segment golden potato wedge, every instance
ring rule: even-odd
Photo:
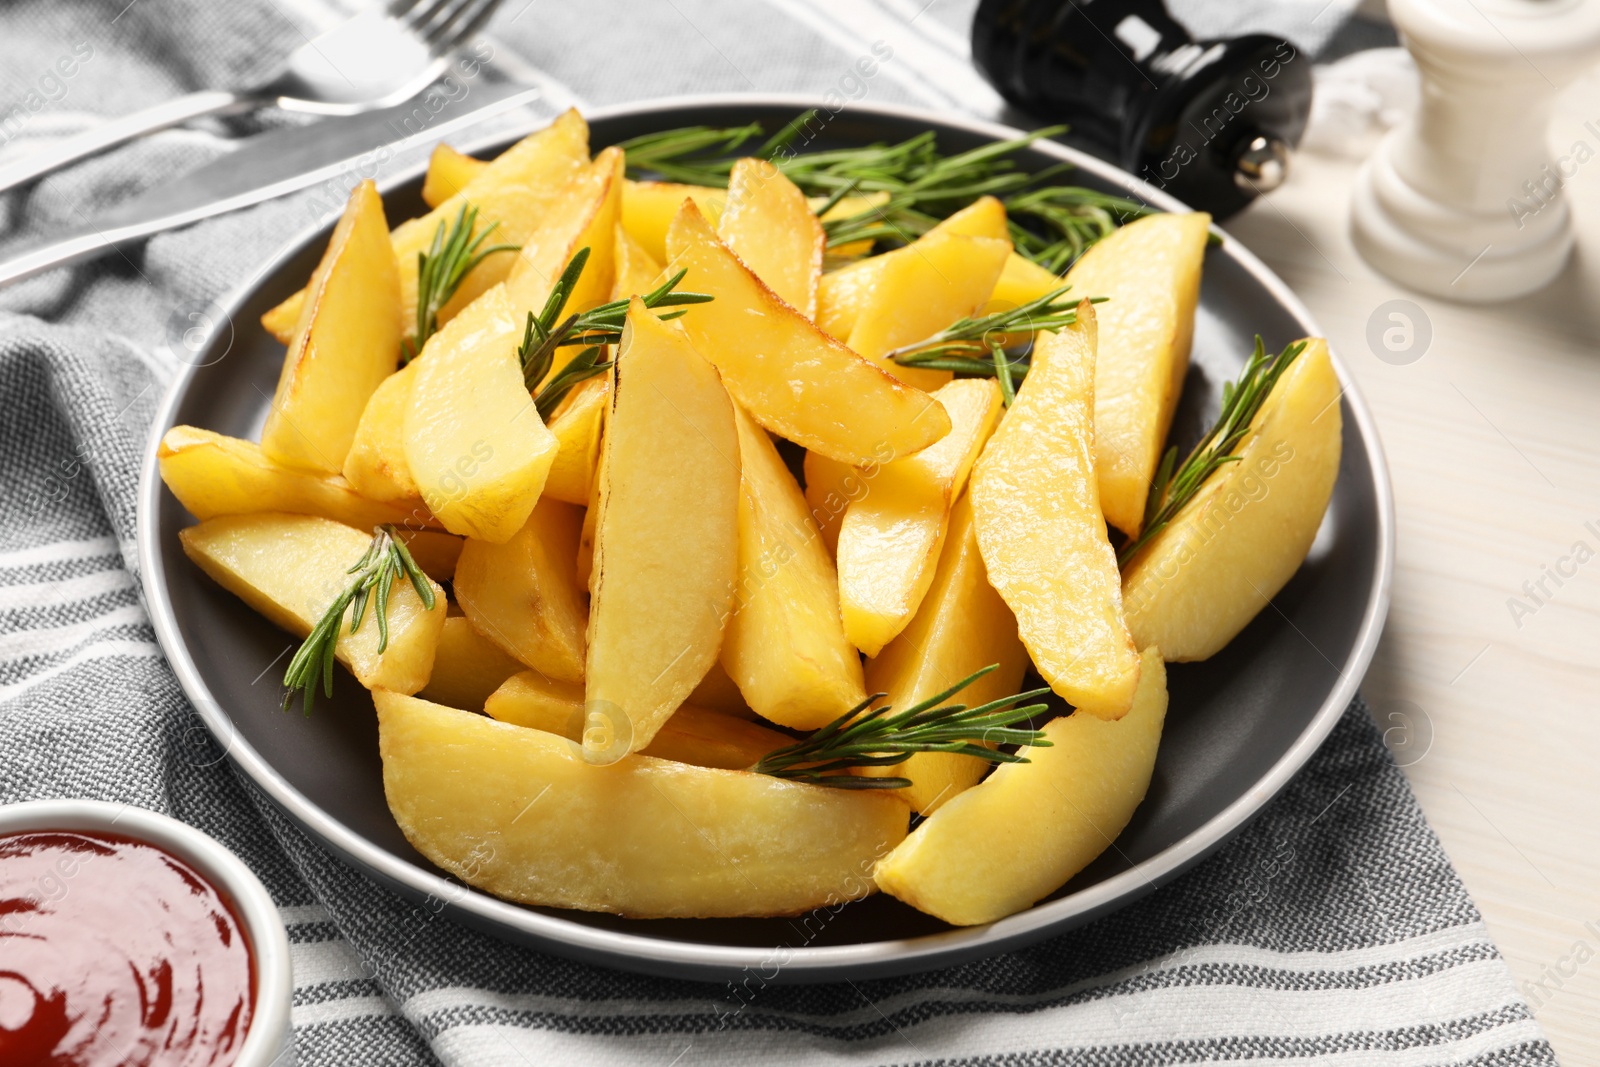
[[[304,307],[306,292],[302,289],[289,297],[284,301],[263,313],[259,321],[265,330],[279,342],[287,345],[292,338]]]
[[[635,754],[603,768],[585,762],[577,745],[567,739],[406,696],[376,692],[385,792],[392,813],[409,842],[437,866],[481,889],[521,903],[613,912],[638,918],[789,915],[873,893],[871,864],[905,837],[907,814],[904,804],[876,793],[816,787],[747,772],[698,767]]]
[[[734,770],[747,769],[768,753],[793,743],[793,737],[737,717],[723,714],[686,703],[673,711],[641,754],[693,765]],[[588,719],[583,686],[551,680],[531,670],[509,677],[487,700],[483,709],[493,719],[562,736],[581,743],[587,730],[609,731],[613,725],[604,714]],[[602,738],[602,747],[609,747],[609,741]]]
[[[991,196],[983,196],[940,222],[924,236],[941,233],[1009,240],[1006,212],[1003,203]]]
[[[585,677],[589,711],[615,723],[610,740],[586,730],[582,749],[586,758],[604,763],[647,746],[668,716],[681,704],[717,657],[725,621],[731,609],[738,552],[738,445],[732,404],[713,367],[698,355],[674,324],[660,322],[636,296],[631,303],[612,376],[612,408],[608,416],[593,554],[593,588]]]
[[[558,449],[544,488],[544,496],[582,506],[589,502],[600,450],[604,414],[609,398],[609,381],[603,377],[595,377],[576,385],[552,415],[549,427],[557,442]]]
[[[1210,217],[1206,213],[1152,214],[1121,227],[1089,248],[1065,276],[1075,296],[1108,296],[1110,301],[1097,307],[1099,337],[1095,375],[1096,468],[1101,505],[1108,522],[1133,537],[1140,531],[1149,487],[1156,471],[1187,369]]]
[[[477,232],[498,223],[486,244],[522,244],[533,233],[571,176],[589,163],[587,125],[575,109],[570,109],[545,128],[530,135],[491,161],[459,191],[424,216],[401,223],[390,235],[401,274],[400,336],[410,336],[416,328],[417,262],[419,253],[426,252],[439,228],[454,223],[463,205],[478,209]],[[463,280],[454,298],[442,308],[437,320],[443,324],[488,289],[504,280],[516,254],[504,252],[489,256]],[[305,296],[302,290],[262,316],[263,326],[281,341],[288,342]]]
[[[411,388],[419,363],[414,360],[383,380],[369,399],[362,414],[343,465],[344,478],[360,493],[372,500],[414,507],[422,503],[422,497],[405,456],[404,421],[410,404]]]
[[[1290,579],[1305,558],[1318,531],[1338,474],[1342,445],[1340,386],[1324,340],[1315,337],[1284,373],[1260,409],[1238,454],[1241,458],[1212,476],[1189,505],[1124,567],[1123,596],[1129,628],[1136,641],[1158,644],[1169,660],[1205,660],[1230,642]]]
[[[974,672],[994,664],[998,669],[974,681],[953,699],[972,707],[1019,692],[1028,661],[1013,615],[990,584],[979,550],[969,496],[962,494],[954,506],[934,579],[910,624],[865,666],[865,679],[868,692],[885,692],[887,705],[901,710],[946,690]],[[913,784],[896,792],[917,811],[926,815],[978,782],[990,767],[988,761],[951,753],[916,753],[899,766],[862,768],[858,773],[908,778]]]
[[[357,563],[368,549],[373,535],[325,518],[278,513],[220,516],[179,531],[184,553],[208,575],[276,625],[303,639],[352,579],[347,569]],[[349,621],[355,605],[347,608],[335,647],[335,657],[364,685],[414,693],[427,683],[446,613],[444,590],[434,582],[434,608],[428,610],[407,579],[396,580],[388,600],[388,641],[384,652],[379,652],[380,635],[371,604],[360,628],[352,635]]]
[[[842,340],[850,336],[887,257],[895,252],[853,263],[824,275],[819,286],[818,324],[830,335]],[[1014,308],[1045,295],[1065,283],[1055,275],[1013,250],[1006,256],[1003,270],[983,305],[989,310]],[[951,235],[1010,241],[1004,207],[992,197],[983,197],[935,226],[919,240]],[[830,250],[830,257],[839,250]]]
[[[463,546],[452,587],[462,609],[475,630],[514,659],[555,679],[578,683],[583,677],[588,615],[585,592],[576,574],[577,537],[581,519],[579,508],[547,498],[538,502],[523,529],[504,545],[469,539]]]
[[[1003,412],[999,384],[992,379],[967,378],[953,381],[933,393],[950,416],[954,428],[944,439],[914,455],[882,466],[868,483],[865,495],[848,505],[836,544],[840,603],[846,638],[866,655],[874,656],[910,622],[932,581],[948,524],[951,503],[964,490],[969,472]]]
[[[1095,353],[1095,311],[1086,299],[1079,304],[1077,324],[1041,336],[1033,352],[1032,367],[1012,405],[974,469],[970,491],[981,550],[990,579],[1016,617],[1022,639],[1040,673],[1056,692],[1082,712],[1117,719],[1130,708],[1139,677],[1139,658],[1123,617],[1120,576],[1099,506],[1094,464],[1093,394]]]
[[[429,339],[419,359],[405,415],[404,442],[407,465],[427,506],[450,532],[501,544],[521,531],[540,496],[560,445],[544,424],[527,391],[517,351],[524,329],[503,289],[495,287]]]
[[[1011,250],[1010,241],[940,232],[877,259],[883,260],[846,344],[854,351],[907,383],[931,392],[951,380],[951,372],[901,366],[883,357],[900,346],[922,341],[981,308],[987,302]]]
[[[739,567],[736,604],[724,638],[721,663],[755,713],[780,725],[806,730],[822,727],[865,699],[859,656],[845,638],[840,614],[836,572],[793,477],[764,431],[741,409],[736,415],[742,476],[738,511]]]
[[[370,180],[357,185],[307,289],[308,295],[288,348],[260,441],[264,454],[283,465],[339,474],[369,397],[394,370],[400,353],[399,306],[399,272],[388,236],[382,201]]]
[[[524,665],[510,657],[476,631],[465,616],[447,616],[440,634],[431,674],[426,685],[417,694],[425,699],[450,707],[476,711],[483,709],[487,700],[506,680],[524,669]]]
[[[850,503],[864,496],[868,490],[869,480],[865,472],[874,473],[881,467],[874,465],[859,469],[809,450],[804,459],[805,498],[813,520],[819,529],[830,558],[835,558],[844,515]]]
[[[630,180],[624,185],[621,213],[622,224],[632,239],[659,263],[667,260],[667,233],[672,222],[686,199],[694,202],[713,228],[718,225],[727,197],[726,189],[664,182]]]
[[[888,258],[906,250],[900,249],[865,259],[824,275],[819,287],[819,306],[817,322],[829,335],[841,340],[849,337],[876,285],[880,272],[889,264],[898,261]],[[942,221],[906,248],[917,248],[923,241],[952,235],[1010,241],[1003,204],[987,195]],[[991,297],[987,292],[980,304]]]
[[[815,317],[817,293],[826,241],[822,225],[802,192],[771,163],[756,159],[741,159],[732,166],[726,204],[718,223],[718,234],[730,250],[779,298],[809,318]]]
[[[1042,297],[1066,284],[1065,280],[1029,259],[1013,252],[1007,259],[1003,270],[990,297],[989,306],[995,310],[1016,308]],[[1075,296],[1085,297],[1105,294],[1074,289]]]
[[[162,480],[190,513],[203,520],[222,515],[270,511],[321,516],[363,530],[383,523],[433,528],[439,525],[423,504],[409,507],[369,499],[359,494],[342,476],[285,467],[267,458],[258,444],[189,426],[175,426],[164,435],[158,449],[158,462]]]
[[[1043,296],[1064,284],[1061,278],[1023,256],[1013,251],[1007,257],[987,304],[989,311],[1015,308]],[[946,219],[933,229],[928,236],[943,232],[995,239],[1010,239],[1004,206],[992,197],[984,197]],[[1084,292],[1082,296],[1097,295]]]
[[[878,262],[884,256],[872,256],[825,273],[819,281],[816,323],[826,334],[842,342],[847,340],[876,279],[879,267]]]
[[[849,195],[842,198],[830,209],[819,216],[820,221],[825,222],[848,218],[881,208],[887,204],[890,198],[889,193],[880,191],[872,193]],[[825,249],[825,261],[853,260],[870,254],[875,243],[871,240],[856,240]],[[814,213],[823,207],[828,198],[822,197],[811,197],[808,202]]]
[[[449,145],[441,143],[436,145],[431,155],[421,194],[424,201],[430,208],[435,208],[465,188],[490,162],[463,154]]]
[[[1080,713],[1052,720],[1043,731],[1051,746],[1023,749],[1030,762],[1001,765],[983,782],[947,802],[877,864],[874,876],[880,888],[918,909],[956,925],[986,924],[1023,910],[1058,889],[1108,847],[1124,829],[1149,788],[1167,707],[1165,672],[1159,651],[1146,650],[1137,695],[1128,714],[1119,721],[1106,721]]]
[[[920,450],[943,437],[951,428],[947,414],[926,393],[908,386],[821,332],[813,323],[772,293],[717,237],[693,203],[684,205],[668,233],[671,267],[688,269],[685,288],[714,295],[712,302],[694,306],[682,321],[691,344],[720,370],[729,392],[761,425],[801,445],[854,465],[882,462]]]
[[[506,290],[520,323],[528,312],[539,313],[571,258],[584,248],[589,248],[589,258],[565,305],[564,314],[583,312],[609,300],[614,278],[614,231],[619,218],[624,162],[622,150],[612,147],[601,151],[590,165],[574,175],[538,226],[523,244],[507,276]],[[554,373],[577,350],[573,348],[560,351]]]
[[[657,286],[663,269],[659,261],[640,245],[620,223],[615,226],[613,239],[614,279],[610,300],[624,300],[636,295],[645,295]]]

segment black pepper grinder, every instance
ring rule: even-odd
[[[971,32],[974,64],[1012,105],[1047,122],[1071,124],[1067,140],[1111,161],[1196,208],[1223,218],[1241,209],[1257,195],[1277,187],[1287,176],[1290,154],[1305,129],[1312,93],[1311,60],[1286,40],[1259,34],[1197,42],[1168,12],[1161,0],[980,0]]]

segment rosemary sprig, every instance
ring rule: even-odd
[[[903,244],[922,236],[939,223],[939,217],[917,210],[913,195],[890,196],[881,206],[868,208],[856,214],[823,220],[827,248],[831,249],[865,240],[886,242],[890,244]]]
[[[590,248],[580,249],[567,264],[538,316],[529,311],[524,339],[518,351],[526,387],[535,394],[535,406],[546,420],[575,385],[606,371],[614,362],[603,358],[604,346],[619,343],[630,301],[620,299],[561,319],[564,308],[589,258]],[[681,307],[658,317],[665,321],[684,315],[689,305],[711,301],[711,295],[676,290],[688,271],[682,268],[641,299],[647,308]],[[554,362],[557,348],[576,345],[586,347],[546,383]]]
[[[951,752],[999,763],[1025,763],[1026,757],[988,747],[981,742],[1049,747],[1050,742],[1037,730],[1015,727],[1047,707],[1043,704],[1016,705],[1049,692],[1043,688],[1001,698],[976,707],[945,703],[957,692],[997,668],[997,664],[979,670],[943,692],[896,713],[887,706],[867,710],[886,694],[875,694],[839,718],[792,745],[770,752],[749,769],[754,772],[806,783],[849,789],[902,789],[912,784],[907,778],[851,775],[850,768],[897,765],[917,752]]]
[[[1128,199],[1077,186],[1046,186],[1023,191],[1005,200],[1011,237],[1018,252],[1054,273],[1061,274],[1093,244],[1120,226],[1154,212],[1151,208]],[[1032,222],[1026,226],[1016,220]]]
[[[820,218],[825,216],[837,206],[848,196],[852,195],[855,191],[857,183],[853,181],[833,191],[820,205],[815,208],[813,213]],[[826,221],[823,226],[826,230]]]
[[[548,422],[557,408],[574,387],[586,380],[604,373],[614,364],[615,360],[606,357],[606,346],[595,345],[585,348],[539,389],[534,398],[535,406],[542,420]]]
[[[380,654],[386,649],[388,638],[388,601],[394,581],[401,573],[407,577],[427,609],[432,610],[436,604],[433,589],[391,524],[375,527],[372,540],[365,553],[346,573],[356,576],[331,604],[292,658],[284,677],[285,692],[284,707],[288,707],[297,691],[303,692],[304,711],[309,716],[319,680],[326,696],[331,697],[335,649],[344,611],[354,603],[349,632],[355,633],[363,621],[369,600],[375,598]]]
[[[1179,466],[1176,447],[1166,450],[1151,485],[1140,534],[1127,542],[1118,552],[1118,566],[1125,565],[1191,502],[1208,478],[1224,465],[1240,460],[1235,451],[1277,381],[1307,345],[1303,340],[1291,343],[1275,356],[1267,356],[1261,336],[1256,337],[1254,352],[1236,381],[1224,385],[1221,412],[1211,428]]]
[[[1005,203],[1016,251],[1059,274],[1091,244],[1122,224],[1154,211],[1139,202],[1081,187],[1049,184],[1071,166],[1062,163],[1031,175],[1016,168],[1014,155],[1034,141],[1064,132],[1060,125],[949,156],[939,153],[935,134],[930,130],[898,143],[819,151],[795,151],[789,146],[815,117],[813,110],[801,114],[751,154],[769,160],[808,195],[828,197],[832,208],[847,192],[888,192],[891,198],[883,205],[823,223],[830,248],[867,239],[891,245],[906,244],[981,196],[994,195]],[[652,173],[671,180],[711,186],[723,186],[742,146],[762,132],[759,123],[737,128],[687,127],[641,137],[622,143],[633,176]]]
[[[761,135],[762,128],[759,122],[736,128],[717,128],[702,126],[683,127],[640,136],[622,143],[627,165],[636,174],[650,172],[675,182],[714,186],[726,184],[736,151],[750,139]]]
[[[475,235],[478,209],[463,202],[453,223],[441,221],[426,252],[418,252],[417,320],[415,333],[402,343],[402,363],[408,362],[419,354],[428,338],[438,330],[438,314],[455,294],[465,277],[488,256],[504,251],[518,251],[519,245],[503,243],[482,248],[484,242],[499,224],[496,220]]]
[[[1071,286],[1062,286],[1018,307],[975,318],[966,317],[928,338],[890,351],[885,357],[903,366],[949,371],[976,376],[992,376],[998,378],[1007,406],[1014,399],[1016,386],[1024,379],[1031,365],[1024,356],[1013,360],[1000,345],[999,338],[1007,334],[1057,330],[1076,322],[1078,301],[1062,299]],[[1107,297],[1090,297],[1092,303],[1105,302]]]
[[[743,156],[775,161],[780,155],[795,155],[787,150],[789,145],[816,113],[814,109],[801,113],[753,151],[737,151],[749,140],[762,135],[764,128],[759,122],[732,128],[697,126],[683,127],[640,136],[621,143],[631,176],[657,175],[672,181],[705,186],[725,186],[734,163]]]

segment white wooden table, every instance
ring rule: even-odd
[[[1354,162],[1303,154],[1288,185],[1225,225],[1275,269],[1309,305],[1374,409],[1393,478],[1398,514],[1398,559],[1388,629],[1363,688],[1432,822],[1564,1065],[1600,1065],[1600,156],[1583,165],[1566,187],[1581,234],[1572,263],[1550,289],[1510,304],[1470,307],[1417,296],[1375,272],[1356,255],[1347,230]],[[1398,297],[1421,306],[1433,335],[1419,359],[1368,346],[1368,322],[1380,305]],[[1600,154],[1600,99],[1600,70],[1566,92],[1551,138],[1553,161],[1582,139]]]

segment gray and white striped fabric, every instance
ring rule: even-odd
[[[279,902],[294,948],[298,1061],[303,1065],[446,1064],[1175,1064],[1226,1059],[1326,1064],[1543,1064],[1555,1059],[1359,700],[1309,766],[1244,834],[1186,877],[1095,925],[1005,956],[908,978],[810,987],[700,985],[619,974],[507,946],[409,905],[333,860],[234,774],[210,741],[161,657],[142,607],[132,546],[136,471],[155,403],[176,369],[167,344],[173,323],[240,280],[308,217],[305,196],[260,207],[154,239],[138,254],[47,276],[0,293],[0,801],[71,795],[115,799],[171,813],[211,833],[250,862]],[[595,105],[690,90],[859,91],[838,79],[874,41],[888,41],[895,56],[860,93],[879,99],[994,114],[999,102],[969,68],[962,41],[972,5],[914,0],[675,0],[646,4],[510,0],[492,28],[504,69],[520,57]],[[313,0],[208,5],[202,0],[28,0],[0,11],[0,159],[182,90],[245,81],[337,12]],[[220,153],[253,119],[166,134],[80,166],[29,193],[0,199],[0,253]],[[1315,49],[1338,18],[1324,16],[1301,42]]]

